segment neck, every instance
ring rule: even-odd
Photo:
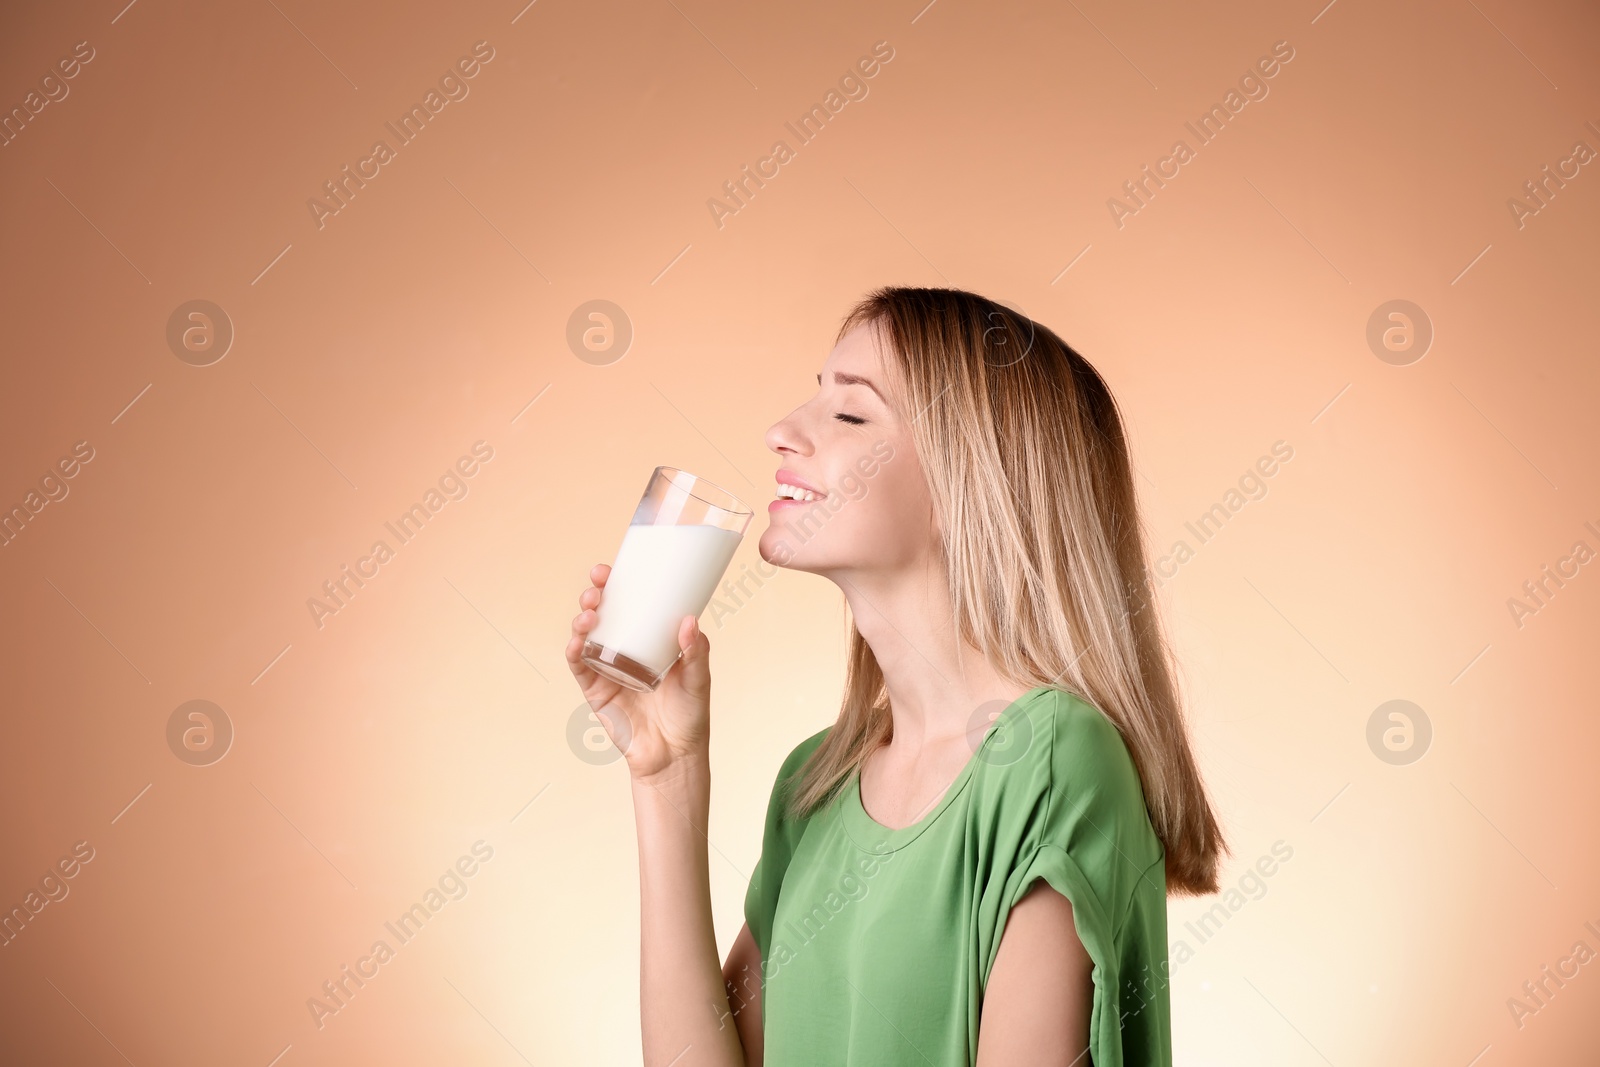
[[[900,571],[828,575],[845,594],[855,626],[870,647],[884,676],[893,722],[891,748],[912,754],[926,745],[955,742],[972,730],[978,707],[996,699],[1009,703],[1030,689],[1004,679],[977,648],[958,637],[943,567],[932,565]]]

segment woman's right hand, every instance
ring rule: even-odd
[[[577,598],[581,611],[574,619],[565,658],[587,701],[613,743],[626,759],[633,779],[658,783],[675,777],[692,758],[703,761],[708,751],[710,678],[708,638],[699,630],[695,616],[681,618],[677,638],[682,653],[653,692],[634,691],[592,670],[581,658],[582,647],[598,621],[603,589],[612,568],[599,563],[589,571],[592,584]]]

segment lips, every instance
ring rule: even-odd
[[[820,498],[827,496],[826,492],[800,478],[792,472],[786,469],[780,469],[776,475],[777,484],[790,486],[810,492]]]
[[[826,497],[826,493],[806,482],[789,470],[781,470],[777,472],[776,479],[779,487],[775,498],[769,502],[769,512],[792,506],[798,506],[814,503]]]

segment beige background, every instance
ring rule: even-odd
[[[95,455],[0,553],[5,707],[0,904],[12,909],[82,840],[94,856],[0,953],[0,1059],[21,1064],[637,1063],[637,872],[625,766],[568,739],[579,696],[560,654],[587,567],[610,558],[652,466],[675,463],[764,505],[777,464],[761,434],[811,391],[840,314],[873,285],[956,285],[1011,303],[1056,329],[1105,373],[1131,422],[1152,541],[1160,555],[1277,440],[1294,458],[1164,585],[1202,759],[1234,845],[1229,884],[1281,840],[1294,854],[1204,945],[1184,933],[1213,902],[1173,901],[1174,1043],[1178,1064],[1580,1064],[1600,1039],[1600,963],[1590,963],[1519,1026],[1506,1002],[1600,928],[1593,664],[1600,568],[1588,564],[1519,628],[1506,602],[1580,541],[1600,551],[1594,364],[1600,171],[1590,162],[1520,229],[1506,201],[1582,142],[1600,150],[1599,15],[1585,3],[1110,4],[744,5],[685,0],[331,6],[288,0],[112,3],[7,9],[0,47],[0,107],[13,108],[82,40],[95,55],[0,153],[5,359],[0,401],[0,506],[12,508],[81,440]],[[736,933],[772,774],[794,743],[831,721],[842,683],[842,602],[825,581],[784,572],[712,633],[716,679],[711,874],[722,951]],[[307,204],[480,40],[495,51],[454,101],[319,230]],[[494,857],[319,1030],[306,1004],[480,839]],[[479,440],[494,457],[320,629],[306,605]],[[168,349],[167,319],[195,298],[220,305],[237,334],[221,361],[194,367]],[[193,767],[167,746],[168,718],[194,698],[222,707],[236,734],[221,761]],[[1367,346],[1368,317],[1394,298],[1421,306],[1435,334],[1421,361],[1391,366]],[[1367,747],[1367,719],[1391,698],[1422,707],[1434,734],[1422,760],[1391,766]],[[621,359],[597,366],[568,349],[568,316],[595,298],[623,308],[634,337]],[[1184,130],[1280,40],[1295,54],[1210,145]],[[785,130],[881,40],[894,55],[809,145]],[[1106,202],[1182,137],[1196,157],[1119,229]],[[706,202],[782,138],[795,157],[720,229]],[[751,564],[762,512],[732,566]]]

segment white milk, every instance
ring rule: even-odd
[[[740,542],[742,533],[702,524],[672,525],[629,525],[602,593],[598,623],[586,639],[644,664],[660,674],[678,658],[677,625],[685,614],[697,616],[704,610]]]

